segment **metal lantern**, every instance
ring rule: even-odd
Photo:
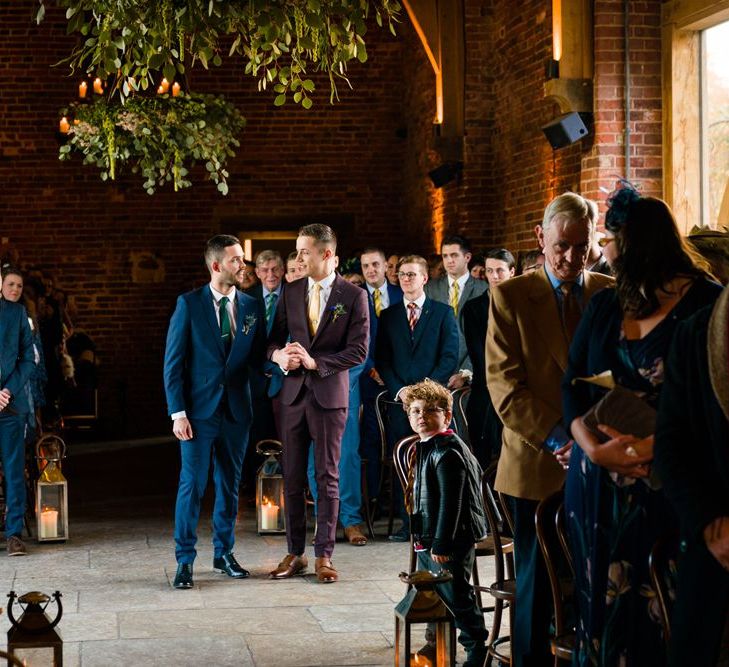
[[[28,667],[63,667],[63,641],[55,629],[62,616],[61,592],[56,591],[52,598],[38,591],[30,592],[18,597],[12,590],[8,596],[9,600],[7,611],[11,626],[7,634],[8,638],[7,645],[8,653]],[[51,621],[44,611],[52,599],[56,600],[57,612],[56,617]],[[13,607],[16,599],[23,612],[19,619],[14,618]]]
[[[276,440],[266,439],[257,443],[255,451],[267,457],[257,472],[256,498],[257,516],[257,528],[259,534],[280,534],[286,532],[284,510],[285,506],[283,473],[280,461],[283,446],[281,442]]]
[[[412,587],[395,608],[395,667],[455,667],[456,663],[455,656],[456,648],[454,617],[442,600],[435,589],[436,584],[444,583],[452,579],[452,575],[445,570],[436,574],[425,571],[419,571],[408,574],[404,572],[400,574],[400,580]],[[435,634],[435,662],[424,656],[412,651],[412,642],[411,631],[414,629],[424,631],[429,625],[434,626]],[[423,643],[416,640],[416,648]]]
[[[37,538],[39,542],[50,541],[64,541],[68,539],[68,505],[67,482],[61,471],[61,460],[65,457],[66,446],[63,440],[55,435],[50,434],[40,438],[36,444],[36,458],[38,462],[40,473],[36,486],[36,504]]]

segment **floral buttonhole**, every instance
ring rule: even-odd
[[[331,307],[332,315],[332,322],[336,322],[337,318],[348,313],[343,303],[338,303]]]
[[[255,324],[257,320],[256,314],[250,314],[245,317],[243,328],[243,334],[248,335],[251,329]]]

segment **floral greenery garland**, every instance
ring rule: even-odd
[[[258,90],[274,89],[276,106],[284,105],[290,93],[295,102],[310,109],[315,85],[307,72],[320,71],[328,74],[331,88],[330,102],[337,98],[337,79],[348,83],[347,66],[351,60],[366,61],[366,21],[373,10],[379,26],[387,25],[392,33],[401,7],[395,0],[55,0],[66,12],[68,34],[80,32],[81,40],[66,60],[74,73],[78,71],[114,81],[113,88],[125,98],[138,86],[145,90],[156,85],[152,77],[160,70],[170,83],[198,61],[205,67],[221,65],[224,47],[229,56],[240,54],[245,60],[245,72],[258,79]],[[44,19],[46,0],[39,0],[37,23]]]
[[[94,164],[101,169],[101,180],[115,179],[118,164],[130,163],[132,172],[141,172],[145,179],[143,186],[149,194],[153,194],[156,187],[172,181],[175,191],[193,185],[187,178],[189,171],[196,162],[204,161],[208,175],[223,195],[228,193],[226,159],[234,154],[233,148],[240,145],[236,137],[245,125],[245,120],[234,106],[220,97],[198,94],[176,96],[160,95],[153,97],[134,96],[127,99],[125,105],[112,104],[99,95],[91,104],[75,103],[61,112],[74,118],[68,142],[60,147],[60,160],[70,159],[72,149],[77,149],[84,153],[84,164]]]

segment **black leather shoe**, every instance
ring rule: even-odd
[[[193,578],[193,564],[181,563],[178,565],[176,574],[173,583],[173,587],[176,589],[190,589],[194,587]]]
[[[409,529],[404,526],[397,531],[393,533],[388,536],[388,540],[394,542],[408,542],[410,539],[410,533]]]
[[[250,573],[246,569],[242,568],[235,558],[232,552],[230,552],[219,558],[214,558],[213,565],[214,570],[225,574],[233,578],[240,579],[249,577]]]

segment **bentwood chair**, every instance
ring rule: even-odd
[[[411,452],[420,438],[416,435],[412,435],[401,439],[394,446],[392,459],[394,468],[396,472],[404,494],[406,493],[411,460]],[[408,572],[414,572],[417,567],[417,557],[414,548],[413,537],[411,533],[410,538],[409,561],[409,568]]]
[[[468,429],[468,424],[466,416],[466,409],[471,391],[470,386],[466,386],[451,392],[453,400],[453,421],[454,429],[458,436],[472,449]]]

